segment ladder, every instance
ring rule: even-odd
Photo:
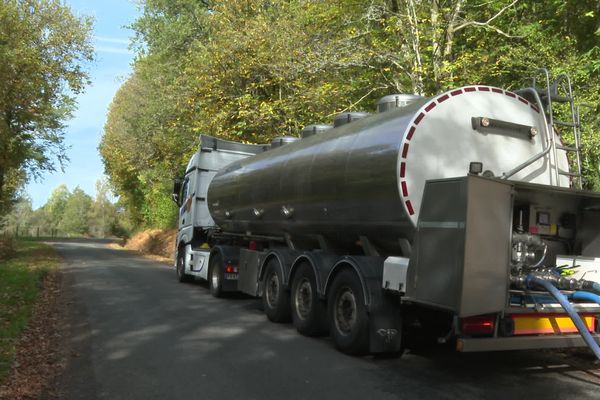
[[[581,127],[580,113],[579,106],[575,105],[570,77],[565,73],[558,75],[551,83],[550,74],[546,68],[539,68],[532,80],[532,87],[539,95],[545,114],[546,114],[551,138],[550,143],[555,161],[556,178],[557,182],[559,175],[568,176],[574,188],[582,189],[583,185],[582,169],[581,164],[581,139],[580,141]],[[554,126],[559,126],[571,128],[573,133],[574,141],[572,146],[557,144],[554,138]],[[561,150],[573,154],[575,163],[573,171],[562,171],[558,166],[557,150]],[[570,120],[564,121],[554,119],[553,110],[553,103],[568,103],[570,114]],[[539,86],[535,77],[544,76],[543,86]]]

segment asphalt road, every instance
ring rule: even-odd
[[[571,352],[517,352],[461,354],[441,348],[413,351],[395,359],[358,358],[346,356],[336,351],[327,338],[309,338],[299,335],[290,324],[272,324],[261,312],[260,301],[241,296],[225,299],[212,298],[204,283],[181,284],[177,282],[172,267],[148,260],[129,252],[110,249],[98,241],[55,242],[54,245],[65,258],[64,269],[70,319],[70,362],[62,379],[63,399],[237,399],[346,399],[571,399],[600,399],[600,367],[586,350]]]

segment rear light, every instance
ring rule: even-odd
[[[461,319],[461,333],[464,335],[493,335],[495,328],[496,315],[485,315],[483,316],[479,316],[469,317]]]
[[[225,266],[225,273],[238,273],[238,267],[229,264]]]

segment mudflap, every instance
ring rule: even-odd
[[[381,304],[371,310],[369,317],[369,353],[397,353],[401,351],[403,344],[402,315],[398,299],[394,296],[383,295]]]

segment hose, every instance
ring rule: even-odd
[[[571,319],[577,328],[583,339],[598,359],[600,360],[600,347],[589,332],[587,327],[564,295],[548,281],[533,275],[529,275],[527,280],[529,287],[537,285],[542,287],[548,291],[560,304],[568,314]]]
[[[582,282],[581,288],[585,291],[592,292],[596,294],[600,294],[600,283],[595,282],[593,281],[583,280]]]
[[[584,291],[578,291],[569,296],[571,300],[577,300],[593,302],[600,304],[600,295]]]

